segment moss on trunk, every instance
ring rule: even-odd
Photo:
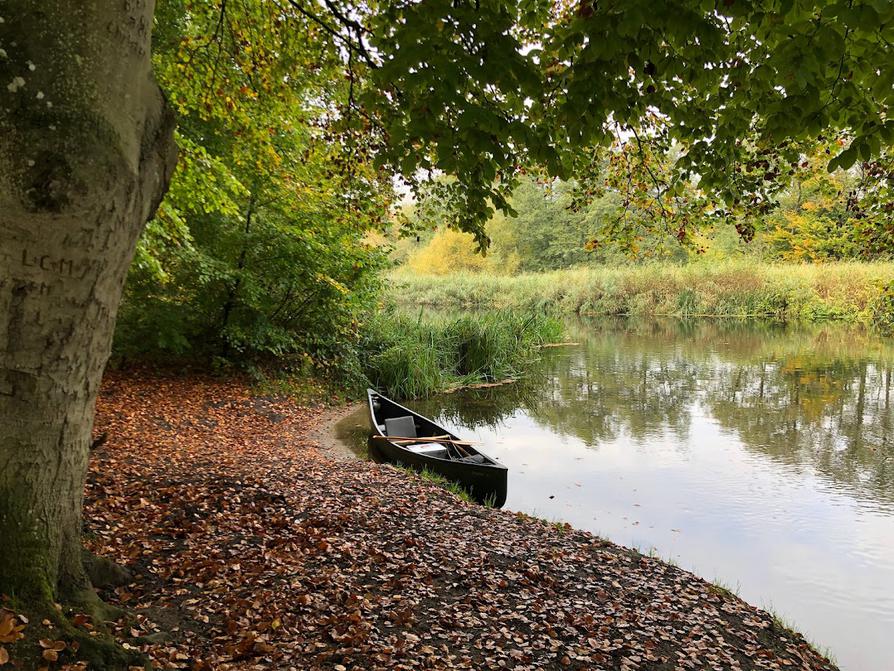
[[[0,112],[0,539],[0,591],[41,622],[45,616],[73,640],[80,640],[82,655],[97,660],[90,668],[122,668],[132,657],[103,640],[94,640],[69,624],[53,605],[60,602],[105,618],[109,613],[95,595],[84,568],[80,540],[82,502],[96,394],[107,358],[124,281],[138,235],[161,201],[174,165],[173,116],[151,74],[150,35],[154,6],[152,0],[86,0],[74,5],[64,0],[7,0],[0,28],[0,79],[7,88]]]

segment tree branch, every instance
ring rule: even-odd
[[[347,31],[347,35],[313,12],[298,0],[288,0],[290,6],[311,21],[321,27],[324,31],[337,40],[351,53],[357,53],[370,68],[377,68],[378,65],[361,40],[364,33],[369,34],[369,31],[358,22],[346,16],[329,2],[325,3],[330,12]],[[357,36],[356,42],[350,35],[353,31]]]

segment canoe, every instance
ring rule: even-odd
[[[505,504],[507,492],[507,467],[476,449],[431,420],[403,406],[371,389],[367,389],[370,426],[369,444],[373,454],[388,462],[403,465],[418,471],[427,470],[457,483],[467,490],[476,501],[499,507]]]

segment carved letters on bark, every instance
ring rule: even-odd
[[[139,56],[145,56],[147,52],[148,36],[150,28],[150,21],[146,18],[147,0],[123,0],[123,5],[127,17],[123,24],[111,20],[107,26],[107,31],[117,43],[126,45],[131,54]]]
[[[83,279],[98,262],[94,260],[84,259],[76,260],[72,258],[58,257],[47,254],[37,255],[29,253],[28,249],[23,249],[21,259],[21,265],[26,268],[38,268],[43,271],[67,278]]]

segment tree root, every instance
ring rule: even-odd
[[[62,639],[69,643],[69,647],[73,648],[77,644],[76,660],[88,662],[88,668],[103,671],[127,671],[136,667],[151,671],[152,667],[147,658],[137,651],[127,650],[112,638],[105,635],[96,636],[75,627],[66,618],[61,617],[64,623],[57,622],[62,634]]]
[[[107,603],[100,598],[93,589],[89,587],[66,594],[64,604],[68,606],[70,611],[83,613],[89,615],[95,627],[104,633],[108,633],[108,624],[128,616],[127,611]]]
[[[129,570],[113,561],[84,549],[82,549],[82,560],[85,571],[91,583],[95,588],[100,589],[122,586],[131,582],[133,577]]]
[[[65,643],[64,649],[58,651],[60,663],[87,662],[91,671],[128,671],[136,667],[151,671],[151,665],[146,657],[137,650],[126,649],[113,638],[106,624],[110,615],[121,611],[104,603],[92,590],[86,590],[82,593],[65,600],[62,608],[57,604],[42,601],[38,603],[13,600],[8,601],[9,608],[27,623],[22,632],[26,637],[7,647],[12,660],[20,668],[39,668],[47,665],[44,645],[38,645],[38,640],[60,641]],[[91,630],[81,628],[75,615],[84,614],[91,616],[95,628]]]
[[[112,638],[109,626],[122,618],[129,619],[129,612],[103,601],[96,592],[95,588],[101,589],[124,585],[132,581],[132,575],[127,569],[106,558],[94,554],[84,549],[82,553],[83,566],[90,583],[78,589],[69,589],[64,597],[69,617],[79,613],[88,615],[99,634],[84,631],[74,626],[69,618],[60,613],[57,624],[63,629],[66,635],[79,643],[78,659],[89,662],[89,668],[113,671],[125,671],[136,666],[151,669],[147,658],[136,651],[126,649]]]
[[[60,641],[65,643],[65,647],[58,651],[60,663],[87,662],[90,671],[128,671],[136,667],[152,671],[147,656],[116,641],[113,635],[113,626],[122,619],[130,619],[127,612],[104,601],[97,595],[94,586],[106,588],[125,584],[132,579],[128,571],[111,561],[91,554],[85,551],[83,555],[84,574],[65,585],[61,585],[58,596],[61,606],[51,594],[28,598],[8,599],[0,604],[22,617],[21,621],[27,623],[22,632],[26,637],[8,648],[12,658],[22,668],[38,668],[46,665],[45,645],[38,645],[39,640]]]

